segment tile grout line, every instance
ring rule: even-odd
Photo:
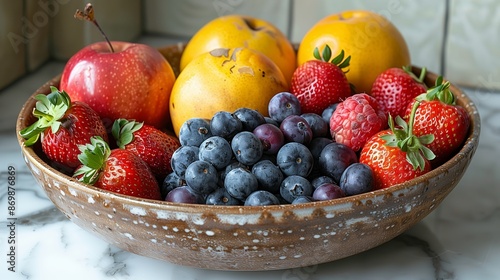
[[[289,40],[293,39],[292,38],[293,26],[293,22],[294,4],[295,0],[289,0],[288,19],[286,34]]]
[[[30,70],[29,59],[30,61],[29,52],[29,39],[28,42],[23,44],[24,52],[24,74],[20,76],[22,77],[31,72]],[[23,0],[22,3],[22,17],[27,18],[27,11],[28,13],[27,4],[27,0]],[[22,25],[21,28],[21,33],[24,39],[28,38],[26,33],[25,35],[25,27],[24,29]]]
[[[447,76],[446,69],[446,52],[448,40],[449,31],[450,11],[450,0],[446,0],[445,3],[444,23],[443,26],[443,42],[442,40],[440,55],[441,53],[440,66],[440,71],[441,75],[445,77]]]

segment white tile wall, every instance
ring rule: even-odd
[[[382,14],[388,18],[399,28],[403,35],[407,39],[414,65],[426,66],[430,71],[441,71],[441,51],[443,40],[446,1],[424,0],[418,2],[406,0],[392,0],[370,1],[363,0],[349,1],[314,0],[267,1],[219,0],[208,1],[194,0],[172,0],[168,1],[156,0],[144,0],[145,16],[145,31],[153,33],[180,36],[189,36],[195,33],[197,29],[210,20],[219,15],[233,13],[242,13],[258,16],[272,22],[286,34],[290,33],[289,37],[294,42],[299,42],[310,27],[320,19],[330,14],[349,9],[368,9]],[[293,26],[288,26],[290,21]]]
[[[68,58],[81,46],[85,44],[84,30],[86,26],[90,24],[85,22],[80,21],[73,18],[76,9],[82,10],[85,4],[81,1],[77,1],[73,0],[64,2],[58,5],[58,11],[53,18],[50,32],[51,48],[51,56],[58,60],[63,60]]]
[[[500,2],[496,0],[485,0],[465,1],[451,0],[450,9],[449,34],[446,47],[446,63],[445,67],[447,77],[452,81],[456,81],[467,86],[493,89],[500,90]]]
[[[130,41],[137,40],[142,31],[142,23],[141,0],[95,0],[91,1],[85,0],[51,0],[59,3],[59,12],[54,16],[51,31],[51,39],[52,43],[51,52],[52,57],[59,60],[66,60],[83,47],[91,43],[104,40],[102,36],[94,25],[89,22],[73,19],[76,9],[83,10],[87,2],[91,2],[94,8],[97,21],[101,27],[108,36],[110,40],[122,41]]]
[[[22,21],[23,17],[23,1],[0,0],[0,82],[0,89],[6,86],[26,73],[25,53],[26,49],[26,38],[24,37]]]
[[[50,58],[50,33],[51,17],[54,16],[57,11],[56,6],[51,3],[51,0],[42,0],[38,1],[28,0],[25,3],[25,15],[27,19],[29,19],[33,27],[34,36],[31,37],[27,45],[27,63],[28,71],[33,71],[37,69]]]
[[[63,60],[67,59],[84,46],[90,43],[103,40],[102,36],[94,26],[90,23],[77,20],[73,17],[76,9],[83,9],[88,0],[0,0],[0,66],[0,90],[22,76],[37,69],[50,59]],[[101,26],[112,40],[123,40],[128,41],[137,40],[142,32],[142,0],[90,0],[96,9],[95,13]]]
[[[410,50],[413,65],[424,66],[433,71],[440,71],[441,53],[442,40],[444,32],[444,23],[445,1],[425,0],[418,1],[398,0],[363,1],[364,0],[348,1],[340,1],[318,0],[306,1],[294,0],[294,4],[292,40],[298,43],[308,30],[318,21],[324,17],[341,11],[355,9],[363,9],[372,11],[381,14],[390,20],[399,30],[407,42]]]
[[[145,13],[145,31],[149,33],[187,37],[192,35],[205,24],[211,20],[219,16],[231,14],[242,14],[254,16],[269,21],[279,28],[283,33],[287,34],[290,4],[290,0],[253,0],[249,1],[241,0],[170,0],[166,1],[162,0],[143,0]]]
[[[349,9],[368,9],[386,16],[398,27],[408,43],[413,64],[426,67],[431,71],[444,75],[457,84],[467,86],[500,89],[500,51],[499,45],[500,16],[500,0],[477,0],[471,1],[449,0],[423,0],[419,1],[401,0],[383,0],[377,1],[355,0],[350,1],[308,0],[269,1],[217,0],[206,1],[202,0],[143,0],[145,12],[145,31],[153,34],[172,35],[187,38],[205,23],[217,16],[232,13],[241,13],[253,15],[269,20],[275,24],[295,42],[299,42],[306,32],[316,22],[329,14]]]
[[[327,15],[348,9],[368,9],[385,15],[398,27],[408,43],[413,63],[442,74],[453,82],[460,85],[500,90],[500,0],[475,0],[471,1],[449,0],[381,0],[377,1],[355,0],[199,0],[93,0],[99,22],[112,40],[136,40],[141,35],[153,35],[186,40],[207,22],[218,16],[235,13],[252,15],[270,21],[287,34],[293,42],[298,42],[313,24]],[[0,38],[7,38],[0,41],[0,89],[25,74],[35,70],[49,59],[65,60],[85,45],[103,39],[91,23],[74,20],[73,15],[77,8],[82,9],[88,0],[0,0]],[[15,34],[23,41],[13,44],[9,39],[8,34]]]

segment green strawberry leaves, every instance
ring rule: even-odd
[[[390,114],[387,122],[393,134],[382,135],[381,138],[385,141],[387,146],[392,147],[396,147],[405,152],[407,161],[413,166],[414,170],[419,169],[424,171],[425,163],[424,159],[431,160],[435,158],[435,154],[428,148],[426,146],[434,141],[434,135],[431,134],[418,137],[413,134],[413,125],[416,111],[421,101],[416,101],[413,105],[408,125],[399,115],[397,116],[395,121]]]
[[[455,97],[450,89],[450,85],[451,85],[449,81],[444,81],[443,77],[439,76],[436,80],[434,86],[429,89],[426,93],[419,95],[416,99],[420,101],[431,101],[438,100],[446,104],[451,105],[455,105]]]
[[[344,50],[341,50],[341,51],[337,56],[332,59],[332,53],[331,49],[327,44],[320,55],[320,53],[318,46],[314,49],[313,54],[315,58],[322,61],[331,63],[337,66],[341,69],[347,68],[350,64],[351,55],[350,57],[349,55],[346,59]],[[345,71],[344,70],[344,74],[348,72],[349,70]]]
[[[319,49],[317,46],[313,51],[313,54],[315,58],[322,61],[329,62],[331,57],[331,50],[329,46],[327,44],[323,50],[322,54],[320,54]]]
[[[104,167],[106,161],[110,155],[111,151],[109,146],[106,141],[99,136],[95,136],[90,138],[90,143],[84,145],[80,145],[78,149],[82,152],[78,156],[78,158],[82,164],[75,172],[73,176],[79,178],[79,181],[92,185],[97,181],[101,172]]]
[[[41,133],[50,127],[53,133],[56,133],[59,129],[61,125],[61,121],[71,106],[71,101],[69,95],[64,91],[59,91],[55,86],[50,86],[51,92],[47,95],[39,94],[34,97],[37,101],[33,110],[33,115],[39,119],[36,122],[20,131],[20,136],[26,139],[25,144],[27,146],[31,146],[37,142]]]
[[[143,122],[130,121],[125,119],[117,119],[112,126],[112,134],[117,143],[119,148],[124,149],[126,145],[132,142],[134,138],[134,133],[143,127]]]

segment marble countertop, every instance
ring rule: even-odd
[[[36,73],[24,78],[0,93],[0,218],[0,250],[1,256],[0,279],[184,279],[188,280],[259,279],[315,280],[334,279],[500,279],[500,194],[500,164],[498,158],[500,154],[500,93],[468,89],[463,89],[477,103],[482,119],[482,130],[479,147],[468,170],[458,185],[436,210],[411,229],[387,243],[360,254],[330,263],[301,268],[264,272],[227,272],[204,270],[179,266],[129,253],[109,244],[75,225],[57,210],[34,180],[23,161],[14,130],[15,119],[22,105],[37,87],[60,72],[63,67],[62,63],[50,62]],[[8,213],[8,170],[15,168],[15,231],[11,231],[12,225]],[[16,241],[15,263],[9,263],[11,239]],[[15,264],[15,272],[8,270]]]

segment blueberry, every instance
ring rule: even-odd
[[[222,181],[223,182],[227,174],[228,173],[232,170],[236,168],[241,168],[245,169],[249,171],[251,170],[251,167],[248,166],[243,164],[236,160],[232,160],[231,163],[226,166],[224,170],[221,170],[220,175],[220,177]]]
[[[315,189],[312,196],[314,200],[319,201],[334,199],[344,197],[345,195],[341,188],[337,185],[332,183],[324,183]]]
[[[212,135],[218,136],[222,137],[226,139],[230,139],[244,128],[241,122],[237,117],[230,113],[223,111],[219,112],[215,113],[210,122],[210,128]]]
[[[234,136],[231,142],[231,147],[236,159],[243,164],[248,165],[252,165],[258,161],[261,157],[263,153],[263,147],[261,141],[252,132],[244,131],[239,133]]]
[[[328,107],[323,110],[322,114],[322,118],[329,124],[330,124],[330,120],[333,113],[336,109],[339,103],[335,103],[328,106]]]
[[[239,167],[234,169],[227,173],[224,182],[224,186],[228,193],[235,198],[241,200],[245,200],[250,194],[258,189],[258,183],[257,179],[254,174],[247,170]]]
[[[282,182],[280,189],[280,194],[288,203],[292,203],[294,199],[300,196],[311,196],[313,193],[313,188],[310,182],[306,178],[299,176],[293,175],[285,178]]]
[[[279,150],[276,158],[277,164],[281,170],[286,176],[297,175],[304,177],[307,177],[310,173],[312,169],[313,165],[313,157],[311,153],[308,148],[304,145],[296,142],[292,142],[286,144]]]
[[[310,150],[312,155],[315,162],[316,163],[318,163],[320,155],[325,146],[329,144],[334,142],[332,139],[324,137],[318,137],[312,139],[308,146],[309,150]]]
[[[307,177],[311,182],[314,178],[322,176],[323,174],[316,163],[315,164],[314,162],[313,167],[310,173]]]
[[[169,192],[166,197],[165,201],[176,203],[202,204],[203,203],[203,199],[201,195],[196,193],[187,186],[183,186],[176,188]]]
[[[280,203],[277,197],[273,194],[267,191],[263,190],[259,190],[250,194],[247,198],[244,203],[245,206],[259,206],[272,205],[276,205],[280,204]]]
[[[312,180],[311,179],[311,183],[314,189],[315,189],[321,185],[325,183],[331,183],[336,184],[336,183],[333,178],[332,178],[328,176],[320,176],[318,177],[317,177]]]
[[[292,204],[299,204],[312,202],[314,201],[312,197],[308,196],[299,196],[295,198],[291,203]]]
[[[266,154],[276,154],[280,148],[284,145],[285,140],[282,132],[279,128],[274,125],[266,123],[258,126],[254,129],[253,133],[259,138],[262,143],[263,147],[263,152]]]
[[[300,103],[297,97],[291,93],[287,92],[280,92],[272,97],[268,104],[268,108],[269,116],[277,122],[280,123],[287,117],[291,115],[301,115],[301,108]]]
[[[272,162],[272,163],[276,165],[276,154],[272,155],[268,154],[263,154],[260,160],[260,161],[264,160],[268,160]]]
[[[277,193],[280,191],[280,187],[281,183],[284,178],[284,176],[279,167],[274,164],[269,160],[262,160],[253,165],[251,172],[256,176],[260,189],[268,191],[272,193]]]
[[[211,193],[206,197],[205,204],[210,205],[242,205],[243,203],[242,201],[235,198],[230,195],[225,188],[218,188],[213,192]]]
[[[210,124],[208,120],[200,118],[192,118],[183,123],[180,129],[179,134],[179,140],[181,145],[186,146],[199,146],[203,141],[212,136],[212,134],[210,131]]]
[[[276,125],[274,126],[279,127],[280,124],[275,120],[269,117],[265,117],[266,123],[269,124]]]
[[[321,170],[324,174],[333,178],[335,182],[339,182],[342,174],[347,167],[352,164],[358,162],[358,159],[356,154],[352,149],[347,146],[343,144],[334,142],[329,144],[325,146],[320,155],[318,163]]]
[[[207,195],[215,190],[218,186],[218,174],[216,169],[213,165],[205,161],[199,160],[192,163],[187,167],[185,175],[186,184],[194,191],[202,195]]]
[[[185,181],[178,176],[175,172],[171,172],[165,177],[161,186],[161,193],[163,198],[165,198],[168,193],[172,190],[176,188],[181,186],[186,185]]]
[[[289,204],[289,202],[284,199],[281,195],[280,193],[275,193],[274,195],[277,197],[281,205],[282,204]]]
[[[266,123],[265,117],[262,114],[255,110],[248,108],[239,108],[233,113],[235,117],[239,119],[241,121],[243,128],[243,130],[252,132],[257,126]]]
[[[218,136],[212,136],[201,143],[199,150],[199,159],[206,161],[210,163],[215,166],[219,170],[225,168],[231,161],[233,155],[232,152],[231,147],[228,141],[222,137]]]
[[[280,125],[280,130],[282,131],[286,141],[291,142],[296,142],[304,144],[308,144],[313,138],[313,134],[310,126],[306,120],[302,117],[297,115],[289,116],[282,121]]]
[[[346,168],[341,177],[339,184],[340,187],[344,192],[347,196],[354,195],[371,191],[373,188],[373,172],[371,168],[367,165],[362,163],[354,163]]]
[[[181,146],[172,154],[171,161],[171,165],[172,169],[180,178],[184,179],[185,173],[186,168],[193,162],[199,160],[199,147],[195,146]]]
[[[329,125],[329,121],[328,124],[320,115],[313,113],[306,113],[301,115],[307,122],[312,130],[313,138],[320,137],[326,137],[330,135]]]

